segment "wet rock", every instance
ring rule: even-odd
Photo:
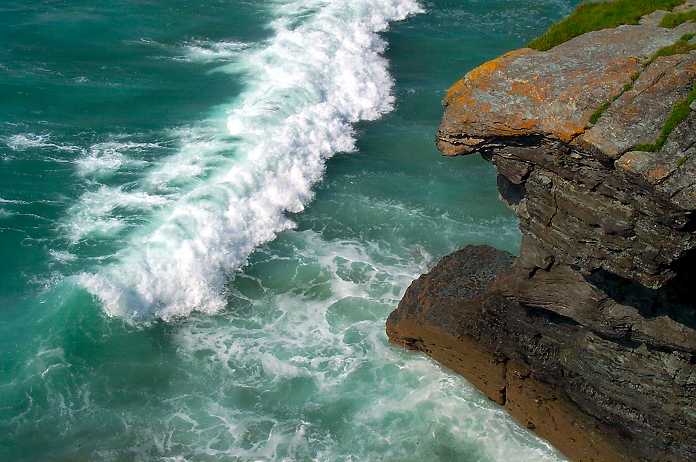
[[[694,330],[662,315],[646,316],[628,300],[622,305],[598,283],[594,284],[565,266],[554,267],[548,272],[541,270],[528,279],[516,272],[517,262],[508,254],[485,247],[468,247],[443,259],[435,268],[412,284],[399,306],[388,318],[387,332],[392,342],[427,354],[466,378],[490,398],[504,406],[516,420],[549,440],[573,460],[605,462],[616,461],[693,460],[696,429],[694,425],[696,375],[690,351],[696,346]]]
[[[475,340],[460,336],[462,324],[476,318],[476,313],[481,311],[482,298],[486,295],[497,274],[511,267],[513,259],[511,255],[483,246],[470,246],[444,258],[434,271],[414,281],[401,302],[398,310],[391,313],[387,322],[387,333],[392,341],[409,349],[425,352],[448,367],[464,375],[479,389],[499,404],[505,404],[505,371],[504,362],[492,352],[480,345]],[[464,357],[458,352],[465,348],[470,354]],[[468,275],[462,279],[461,274]]]

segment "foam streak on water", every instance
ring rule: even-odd
[[[104,188],[95,194],[111,197],[141,213],[145,207],[154,207],[146,226],[133,230],[116,263],[93,274],[83,274],[79,280],[88,290],[100,298],[109,314],[138,319],[156,317],[167,319],[188,315],[192,310],[215,312],[223,306],[224,298],[222,291],[226,273],[241,267],[255,247],[274,238],[278,232],[294,227],[284,213],[301,211],[312,198],[312,186],[322,178],[325,161],[335,153],[354,150],[353,122],[376,119],[393,108],[392,82],[386,61],[381,55],[386,45],[379,35],[390,23],[422,10],[415,0],[299,0],[273,2],[277,19],[271,24],[274,34],[271,40],[242,54],[231,70],[248,76],[247,89],[231,107],[226,120],[227,138],[212,136],[212,149],[205,149],[192,176],[185,143],[181,153],[162,163],[166,170],[182,174],[163,175],[163,168],[155,168],[134,188]],[[92,204],[98,196],[85,196]],[[126,200],[123,195],[133,195],[133,200]]]

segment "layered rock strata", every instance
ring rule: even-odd
[[[634,25],[585,34],[546,52],[524,49],[511,52],[472,71],[450,89],[445,100],[445,112],[438,136],[438,147],[447,156],[480,153],[497,167],[500,196],[518,215],[523,238],[519,258],[485,247],[468,247],[442,260],[431,272],[413,283],[386,326],[392,342],[424,352],[461,374],[492,399],[505,406],[512,416],[550,441],[572,461],[696,461],[696,287],[696,126],[696,107],[675,120],[674,108],[686,101],[696,82],[696,51],[655,58],[656,52],[695,32],[696,25],[688,22],[673,29],[659,27],[659,11]],[[665,128],[670,120],[678,122],[671,132]]]

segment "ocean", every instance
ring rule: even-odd
[[[427,358],[388,345],[383,324],[412,280],[433,266],[439,258],[467,244],[489,244],[516,253],[520,239],[515,217],[497,198],[494,168],[479,157],[444,159],[433,148],[444,92],[452,83],[481,62],[524,44],[574,8],[577,0],[111,0],[103,2],[80,0],[3,1],[0,7],[0,426],[0,461],[561,461],[562,457],[460,378]]]

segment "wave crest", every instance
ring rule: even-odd
[[[387,44],[378,34],[392,22],[422,10],[415,0],[298,1],[276,2],[277,18],[272,24],[275,34],[268,42],[241,57],[243,67],[250,78],[247,87],[226,117],[227,134],[221,137],[220,149],[204,151],[204,174],[179,189],[175,201],[170,194],[167,204],[154,213],[149,223],[133,233],[126,246],[118,255],[118,262],[96,273],[80,275],[82,285],[100,298],[109,314],[134,319],[158,317],[164,320],[188,315],[192,311],[215,312],[225,305],[224,290],[225,274],[242,266],[256,247],[275,238],[278,233],[293,227],[285,212],[301,212],[313,196],[312,188],[323,176],[326,160],[336,153],[354,150],[353,122],[378,118],[393,108],[392,81],[383,53]],[[188,162],[184,157],[174,155],[173,162]],[[145,178],[142,189],[152,185],[152,178]]]

